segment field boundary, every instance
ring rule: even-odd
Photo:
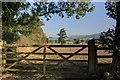
[[[68,70],[68,72],[71,72],[68,69],[73,69],[73,72],[76,68],[76,71],[82,68],[82,67],[85,68],[90,72],[95,72],[98,66],[103,64],[105,63],[98,63],[98,59],[105,58],[112,58],[112,55],[97,55],[97,51],[100,50],[113,50],[109,48],[99,48],[94,44],[94,40],[93,42],[89,42],[88,45],[44,45],[24,46],[10,46],[6,45],[3,51],[3,53],[4,57],[2,63],[3,61],[4,70],[2,71],[7,71],[30,72],[38,72],[44,75],[51,72],[51,73],[55,71],[55,69],[55,68],[57,69],[56,71],[59,70],[59,72],[64,73],[62,72],[67,72],[66,70]],[[17,51],[18,48],[22,48],[25,47],[32,47],[36,49],[32,49],[31,53],[30,51],[26,52],[22,51],[21,52]],[[81,60],[83,59],[77,60],[73,59],[74,56],[78,57],[82,56],[86,56],[88,58],[85,60]],[[61,50],[63,49],[67,50],[74,49],[73,52],[65,52]],[[86,48],[89,50],[85,53],[83,50],[87,49]],[[62,64],[65,67],[63,71],[62,67]],[[57,48],[61,48],[60,49],[61,52],[57,51],[60,50]],[[34,58],[35,55],[37,55],[37,58]],[[34,64],[33,62],[38,62]],[[78,65],[82,63],[82,66],[80,65]],[[52,71],[48,70],[51,69]],[[109,63],[106,64],[109,65]],[[75,68],[72,67],[74,66]],[[29,69],[31,70],[26,70]],[[40,57],[41,55],[41,59]],[[75,49],[76,48],[78,49]],[[19,69],[20,68],[22,69]]]

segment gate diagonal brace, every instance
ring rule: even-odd
[[[67,58],[63,59],[59,62],[58,63],[57,65],[61,64],[63,60],[64,61],[67,60],[68,61],[74,65],[78,66],[76,64],[68,60],[70,58],[77,54],[81,51],[87,47],[83,47],[81,48],[69,56]]]
[[[66,59],[66,58],[53,49],[50,47],[48,47],[49,49],[61,57],[61,58]]]
[[[87,47],[83,47],[75,52],[76,53],[72,54],[66,58],[53,49],[50,47],[48,47],[50,50],[57,54],[62,58],[63,58],[60,62],[59,61],[57,65],[56,63],[56,66],[60,64],[64,61],[67,61],[74,65],[76,65],[76,64],[68,60],[70,58],[76,54],[78,54],[78,52],[79,52],[86,48]]]
[[[9,69],[14,66],[21,61],[26,59],[26,57],[27,57],[31,54],[36,52],[37,51],[44,46],[40,46],[42,47],[39,47],[25,56],[19,59],[11,65],[6,68],[5,70]]]
[[[61,61],[60,61],[62,64],[62,61],[67,61],[73,64],[75,63],[73,63],[66,58],[61,54],[60,54],[56,51],[50,47],[48,47],[49,49],[58,55],[62,58],[64,59]],[[56,67],[59,63],[59,61],[57,65],[56,63]]]
[[[81,51],[87,47],[82,47],[82,48],[78,50],[73,54],[72,54],[65,59],[68,59],[79,53]]]

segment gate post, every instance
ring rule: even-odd
[[[1,56],[1,71],[4,72],[6,67],[6,43],[3,41],[2,45],[0,45],[1,47],[0,51],[1,50],[0,58]]]
[[[94,73],[96,71],[97,63],[97,50],[95,44],[95,40],[93,39],[89,41],[88,42],[88,68],[90,73]]]
[[[45,78],[46,76],[46,46],[44,46],[43,55],[43,74]]]

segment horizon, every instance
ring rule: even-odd
[[[93,34],[81,35],[68,35],[70,36],[66,35],[69,37],[78,36],[80,37],[81,36],[88,36],[95,35],[99,35],[101,33],[95,33],[97,34]],[[50,37],[46,37],[49,38],[58,38],[60,36],[48,36]]]
[[[57,37],[57,33],[58,34],[60,29],[63,28],[65,28],[66,32],[68,36],[73,35],[87,35],[100,33],[106,31],[110,28],[113,28],[113,25],[115,25],[115,20],[114,20],[110,18],[108,18],[108,16],[106,14],[107,11],[105,9],[105,2],[92,2],[93,5],[94,3],[95,9],[95,10],[89,13],[88,13],[83,17],[80,18],[82,19],[76,20],[74,16],[70,18],[66,18],[66,16],[63,18],[60,17],[56,15],[52,15],[52,19],[51,19],[48,21],[47,22],[44,18],[43,21],[45,24],[45,26],[42,26],[43,31],[47,37]]]

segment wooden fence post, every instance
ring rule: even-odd
[[[1,58],[2,58],[1,62],[2,60],[1,65],[2,69],[1,69],[3,73],[5,71],[6,63],[6,45],[5,47],[6,43],[4,42],[3,42],[2,46],[1,49],[2,47],[1,52]]]
[[[4,68],[6,67],[6,54],[4,53],[2,53],[2,67],[4,72]]]
[[[90,73],[94,73],[96,71],[97,63],[97,50],[95,44],[95,40],[93,39],[89,41],[88,42],[88,65],[89,71]]]
[[[44,46],[43,57],[43,74],[45,78],[46,76],[46,46]]]

